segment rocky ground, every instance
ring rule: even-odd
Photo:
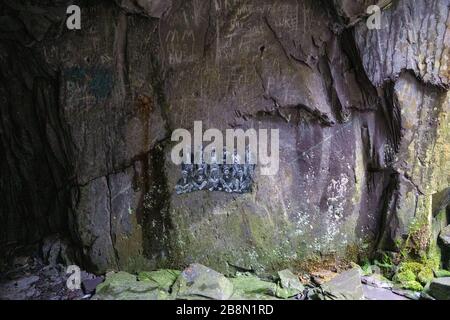
[[[238,273],[233,277],[228,277],[200,264],[191,264],[184,271],[165,269],[148,272],[141,272],[136,275],[121,271],[107,273],[104,278],[81,271],[81,288],[77,290],[68,290],[66,284],[69,274],[66,274],[66,267],[60,264],[46,266],[41,259],[34,257],[22,257],[16,259],[16,268],[1,275],[0,282],[0,300],[79,300],[83,299],[104,300],[162,300],[173,299],[192,300],[205,299],[228,300],[262,300],[281,299],[304,300],[389,300],[450,299],[450,277],[434,278],[422,292],[402,289],[399,284],[390,281],[377,273],[368,274],[357,265],[340,273],[324,270],[306,274],[297,275],[286,269],[278,272],[275,276],[262,279],[251,273]]]
[[[367,260],[360,265],[330,256],[307,260],[295,269],[286,269],[273,273],[237,272],[225,275],[199,263],[190,264],[185,270],[162,269],[151,271],[112,271],[102,275],[97,275],[80,270],[79,289],[69,289],[67,284],[72,284],[73,274],[67,266],[74,265],[71,251],[67,243],[61,238],[55,236],[46,238],[42,243],[29,246],[13,246],[3,249],[0,253],[0,300],[165,300],[170,299],[193,300],[204,299],[227,300],[267,300],[276,299],[311,300],[450,300],[450,273],[446,263],[440,263],[447,250],[443,250],[440,255],[423,254],[419,257],[406,256],[400,252],[380,251],[373,260]],[[450,236],[446,227],[439,237],[445,248],[449,247]]]
[[[72,300],[85,299],[91,296],[85,295],[82,290],[78,290],[72,291],[67,289],[66,285],[67,277],[65,273],[66,269],[62,264],[52,265],[45,265],[41,259],[24,257],[17,260],[16,268],[8,272],[0,274],[0,300]]]

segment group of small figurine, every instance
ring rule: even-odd
[[[230,193],[242,193],[251,192],[252,185],[255,167],[255,164],[250,164],[248,160],[249,156],[246,150],[246,161],[241,161],[236,151],[232,156],[232,164],[226,164],[226,151],[224,151],[224,159],[223,163],[218,163],[215,158],[214,149],[211,155],[211,159],[210,164],[205,163],[202,156],[201,164],[183,163],[181,167],[181,176],[175,188],[177,194],[180,194],[203,190],[214,191],[222,191]]]

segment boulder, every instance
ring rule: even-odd
[[[388,289],[373,286],[364,284],[363,287],[364,298],[367,300],[407,300],[409,299],[405,297],[397,294]]]
[[[204,299],[227,300],[233,295],[233,283],[223,275],[215,271],[200,264],[191,264],[182,272],[172,287],[172,296],[178,299]]]
[[[360,268],[354,268],[340,274],[331,280],[321,285],[321,292],[319,291],[317,295],[322,300],[360,300],[364,299],[364,295],[361,280]]]
[[[96,293],[92,299],[97,300],[160,300],[169,298],[169,294],[163,290],[159,289],[158,285],[152,281],[137,281],[137,277],[133,275],[122,271],[120,272],[107,274],[104,282],[97,286]]]
[[[258,300],[275,299],[276,294],[277,290],[277,286],[274,282],[265,281],[259,278],[253,274],[245,273],[239,273],[234,277],[230,278],[230,280],[233,285],[234,291],[233,295],[230,299],[237,300],[248,300],[246,299]]]
[[[429,266],[418,262],[412,261],[406,261],[408,262],[403,262],[399,265],[392,280],[398,283],[399,288],[404,289],[416,291],[422,291],[424,286],[432,280],[434,276],[432,268]]]
[[[418,300],[420,299],[422,295],[422,291],[416,290],[411,290],[399,288],[394,288],[392,291],[393,293],[404,297],[411,300]]]
[[[382,275],[380,274],[371,274],[373,275],[363,276],[361,279],[362,283],[372,287],[379,288],[388,289],[392,289],[393,287],[393,283]]]
[[[293,296],[295,295],[303,292],[305,288],[301,282],[300,283],[299,278],[288,269],[283,270],[278,272],[278,276],[280,280],[280,286],[288,292],[285,293],[289,296]]]
[[[160,270],[148,272],[140,272],[138,275],[138,281],[151,281],[157,284],[159,288],[168,292],[171,288],[174,283],[177,279],[181,272],[177,270],[164,269]]]
[[[247,273],[239,273],[234,277],[230,279],[234,288],[234,292],[231,298],[239,300],[246,299],[260,300],[277,299],[287,299],[302,293],[305,289],[298,279],[291,271],[286,269],[279,272],[278,271],[279,283],[272,282],[262,279],[253,274]]]
[[[103,278],[101,277],[94,277],[96,278],[86,279],[82,280],[81,285],[82,289],[85,294],[91,294],[95,293],[96,287],[103,282]]]
[[[432,281],[429,288],[429,294],[433,297],[439,300],[450,300],[450,277],[446,277],[444,278],[437,278]]]

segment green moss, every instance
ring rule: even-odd
[[[409,283],[412,281],[418,282],[422,285],[426,284],[432,280],[434,276],[433,271],[430,267],[424,264],[418,262],[412,261],[407,262],[402,262],[399,266],[397,273],[394,275],[393,280],[399,283],[403,286],[407,283]]]
[[[412,256],[421,256],[426,255],[430,246],[431,228],[428,219],[424,214],[419,217],[414,219],[409,226],[408,237],[400,247],[400,252],[403,258],[407,259]]]
[[[405,281],[407,282],[402,282],[401,285],[402,288],[405,289],[416,291],[421,291],[424,289],[422,285],[419,282],[415,281]]]
[[[422,263],[433,270],[437,270],[440,268],[441,260],[441,255],[439,250],[435,244],[434,244],[429,247],[427,254],[422,258]]]
[[[137,281],[136,276],[122,271],[119,272],[107,274],[105,281],[97,286],[96,290],[96,294],[93,298],[93,300],[161,300],[169,298],[169,294],[165,291],[158,288],[158,284],[152,281]]]
[[[113,294],[119,292],[124,291],[129,288],[129,283],[133,283],[137,278],[133,275],[122,271],[120,272],[111,274],[106,276],[106,280],[102,283],[97,286],[96,291],[97,294],[109,293]]]
[[[395,281],[401,283],[409,282],[414,281],[416,280],[416,276],[413,271],[409,270],[406,270],[399,272],[393,277],[393,281]]]
[[[417,278],[421,284],[425,284],[424,285],[429,282],[434,278],[433,270],[427,267],[425,267],[418,273]]]
[[[367,276],[368,275],[372,275],[373,273],[372,267],[370,263],[368,261],[364,263],[361,267],[363,275]]]
[[[402,262],[399,267],[399,271],[402,272],[406,271],[410,271],[415,275],[417,275],[422,270],[424,266],[421,264],[417,262]]]
[[[381,262],[377,260],[374,261],[374,264],[380,268],[383,275],[389,278],[391,278],[394,272],[395,266],[394,262],[393,262],[391,257],[388,254],[384,253],[383,253],[382,257]]]
[[[277,285],[274,283],[262,280],[254,275],[250,274],[239,274],[235,277],[229,279],[233,284],[235,292],[239,294],[260,294],[273,295],[276,293]]]
[[[263,280],[252,274],[242,274],[238,273],[235,277],[228,279],[233,283],[234,291],[234,297],[254,299],[274,299],[275,297],[283,299],[288,299],[296,294],[301,291],[291,288],[285,288],[273,282]]]
[[[435,245],[430,242],[430,226],[427,219],[423,216],[421,218],[417,218],[410,224],[408,236],[405,241],[399,241],[397,244],[400,250],[400,258],[402,262],[398,266],[397,271],[393,278],[393,280],[400,283],[404,287],[411,287],[412,290],[420,288],[417,284],[425,285],[433,279],[434,275],[433,270],[439,269],[440,263],[440,254]]]
[[[166,291],[170,291],[171,287],[178,277],[181,272],[177,270],[163,269],[155,271],[147,272],[139,272],[137,279],[140,281],[151,281],[157,284],[159,288]]]

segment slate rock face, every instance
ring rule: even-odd
[[[357,74],[346,51],[351,49],[352,43],[333,33],[331,27],[336,21],[328,8],[310,0],[301,5],[294,1],[275,4],[271,1],[238,3],[196,9],[192,1],[170,11],[161,22],[163,65],[171,70],[166,79],[166,96],[169,107],[168,118],[172,128],[191,128],[194,120],[202,120],[205,128],[213,127],[223,129],[230,127],[279,129],[281,143],[280,170],[277,176],[256,176],[253,194],[239,196],[198,193],[190,195],[170,195],[168,211],[174,226],[170,231],[172,253],[187,261],[193,257],[208,265],[218,266],[219,270],[232,271],[231,265],[259,271],[278,262],[289,263],[315,251],[344,253],[349,245],[360,243],[377,233],[379,214],[379,202],[387,176],[383,171],[368,175],[369,159],[363,155],[370,140],[374,146],[367,152],[382,153],[389,141],[385,130],[377,131],[376,127],[385,125],[376,111],[375,91],[363,73]],[[168,189],[172,191],[178,179],[175,168],[168,158],[170,146],[166,150],[166,168]],[[374,190],[368,191],[368,179],[374,179]],[[375,110],[369,113],[350,112],[351,109]],[[188,81],[193,78],[200,81]]]
[[[448,59],[450,39],[448,33],[448,1],[421,1],[416,4],[408,1],[398,1],[398,3],[392,3],[391,9],[385,11],[382,17],[380,30],[370,30],[362,24],[358,24],[355,29],[355,38],[358,46],[362,52],[361,58],[369,79],[377,86],[382,86],[387,79],[396,80],[399,74],[406,70],[410,70],[424,82],[438,86],[448,88],[449,80]]]
[[[116,0],[115,2],[124,10],[130,13],[137,14],[141,14],[150,17],[159,18],[171,7],[172,1],[170,0]]]
[[[345,256],[351,247],[394,250],[398,239],[404,238],[414,217],[444,212],[450,201],[438,196],[450,186],[449,131],[449,52],[448,11],[449,1],[382,1],[382,29],[370,31],[366,25],[366,8],[377,1],[207,1],[106,0],[82,3],[82,31],[69,31],[63,26],[68,1],[59,1],[51,7],[35,1],[3,1],[0,5],[0,76],[2,160],[0,190],[1,243],[29,243],[59,232],[69,236],[77,262],[98,273],[113,269],[141,270],[163,265],[178,267],[197,261],[227,274],[239,268],[261,272],[280,270],[318,252]],[[178,195],[174,192],[180,169],[170,161],[170,134],[177,127],[192,130],[193,122],[202,120],[204,128],[279,129],[280,138],[280,170],[276,176],[256,175],[252,193],[239,195],[203,192]],[[436,240],[442,224],[438,224],[432,238]]]

